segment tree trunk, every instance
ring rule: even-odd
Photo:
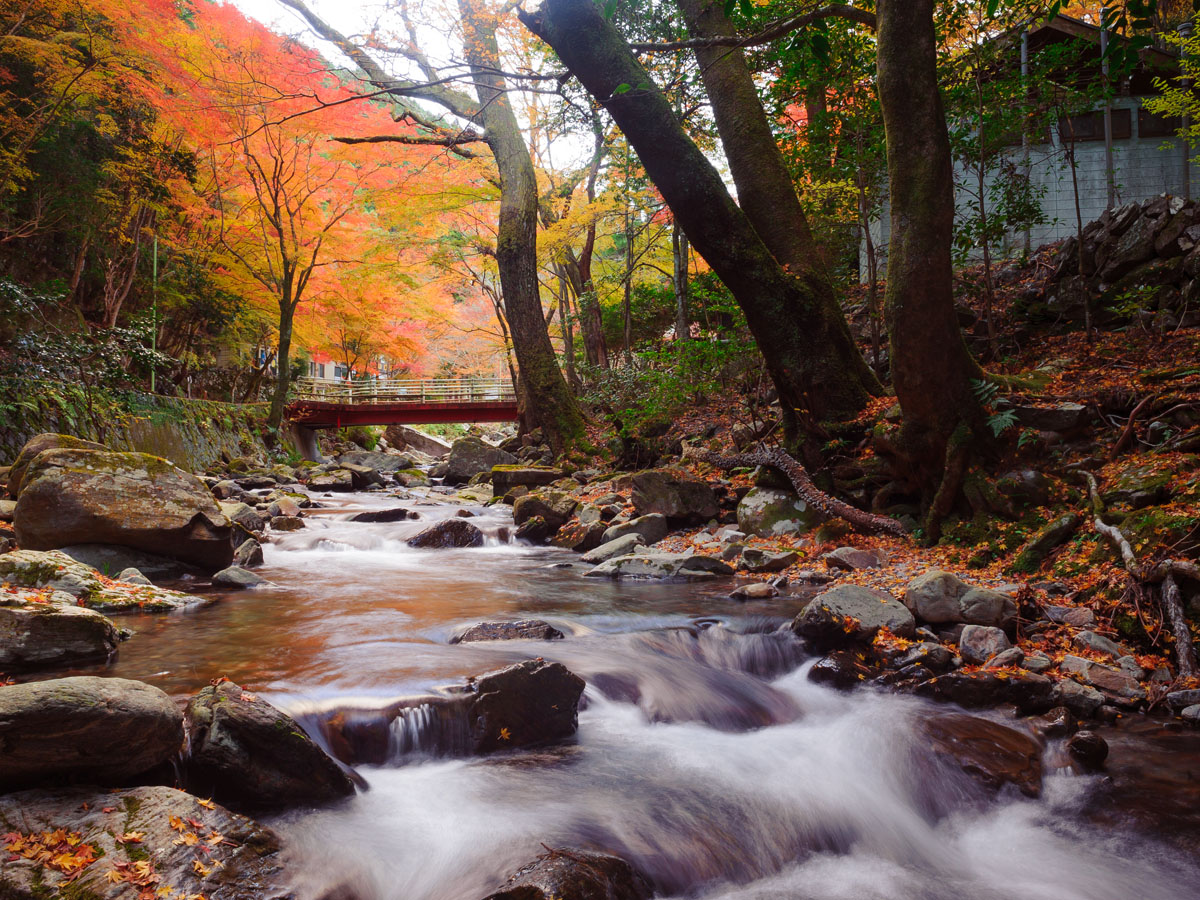
[[[821,302],[812,278],[786,272],[727,191],[718,172],[686,134],[667,101],[620,36],[591,0],[546,0],[537,11],[519,13],[526,26],[553,47],[564,64],[613,115],[693,245],[726,284],[743,310],[779,393],[786,417],[801,409],[818,419],[852,418],[865,404],[870,394],[859,373],[865,370],[871,383],[875,382],[851,339],[844,319]]]
[[[972,432],[967,442],[978,436],[983,415],[970,383],[982,374],[965,345],[954,311],[951,253],[954,206],[954,190],[950,147],[936,73],[936,42],[933,19],[934,0],[880,0],[877,9],[877,43],[878,89],[885,127],[891,208],[891,232],[885,300],[889,328],[891,375],[904,417],[900,436],[886,448],[899,455],[907,471],[927,503],[932,503],[941,486],[950,438],[964,423]],[[957,496],[956,486],[941,496]]]
[[[690,319],[689,298],[688,245],[686,236],[676,221],[672,228],[673,283],[676,305],[676,319],[675,328],[677,341],[686,341],[690,339]]]
[[[537,274],[536,243],[538,202],[535,172],[521,130],[507,97],[504,79],[498,74],[500,56],[494,28],[468,0],[459,0],[467,56],[481,107],[478,117],[496,162],[500,185],[500,205],[496,252],[506,316],[531,416],[557,454],[571,448],[584,434],[584,417],[559,368],[542,309]]]
[[[282,423],[290,384],[290,348],[296,304],[284,296],[280,301],[280,312],[277,360],[277,383],[272,397],[267,424],[269,432],[278,433]]]

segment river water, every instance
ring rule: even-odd
[[[477,760],[407,755],[386,766],[360,768],[370,789],[333,809],[291,814],[272,822],[288,839],[300,895],[307,900],[342,885],[362,900],[472,900],[493,891],[505,876],[549,847],[574,846],[615,853],[648,875],[662,896],[758,900],[951,900],[1180,900],[1200,896],[1200,736],[1147,723],[1110,730],[1112,777],[1074,775],[1051,764],[1041,799],[987,794],[972,778],[934,762],[913,724],[932,709],[925,701],[869,690],[843,694],[807,681],[808,658],[781,626],[804,604],[801,597],[741,605],[728,599],[729,584],[630,584],[584,578],[569,552],[507,544],[508,511],[469,507],[489,539],[483,548],[433,551],[410,550],[404,539],[460,507],[424,499],[362,494],[324,499],[303,531],[276,535],[260,572],[278,587],[218,596],[217,603],[182,614],[122,619],[137,632],[103,674],[143,679],[181,698],[222,674],[305,720],[330,707],[372,707],[536,655],[562,662],[588,681],[576,742],[564,747]],[[449,638],[474,622],[541,617],[567,634],[563,641],[450,645]],[[348,522],[352,512],[398,505],[413,507],[424,521],[377,524]]]

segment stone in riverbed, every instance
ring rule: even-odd
[[[959,639],[959,653],[968,663],[981,664],[1009,649],[1012,645],[1004,631],[996,627],[977,625],[966,625]]]
[[[1001,592],[970,586],[952,573],[939,570],[931,570],[909,582],[904,593],[904,603],[920,621],[938,624],[954,624],[961,623],[1009,628],[1015,623],[1017,612],[1016,606],[1011,597]]]
[[[847,546],[838,548],[823,555],[827,568],[851,571],[880,568],[886,561],[886,554],[875,550],[864,550]]]
[[[473,547],[481,546],[484,542],[483,533],[475,526],[463,518],[450,518],[437,523],[422,531],[406,542],[410,547],[426,549]]]
[[[128,567],[120,572],[117,576],[117,580],[130,584],[145,586],[153,586],[153,584],[140,570],[135,567]]]
[[[466,437],[455,441],[451,447],[443,477],[445,484],[454,485],[466,483],[475,475],[485,472],[490,473],[495,465],[510,465],[517,462],[516,457],[509,453],[474,437]]]
[[[231,566],[213,575],[211,583],[215,586],[237,590],[252,588],[271,584],[267,580],[249,571],[238,566]]]
[[[1076,645],[1108,656],[1114,659],[1118,659],[1129,655],[1129,651],[1123,648],[1111,640],[1090,630],[1084,630],[1075,635],[1073,641]]]
[[[475,678],[473,685],[474,692],[469,711],[474,753],[485,753],[558,741],[571,736],[576,732],[578,702],[585,685],[584,681],[559,663],[551,663],[540,659],[527,661]]]
[[[351,515],[348,521],[372,523],[392,523],[417,518],[417,514],[403,507],[397,507],[381,510],[369,510]]]
[[[881,628],[886,627],[900,637],[911,637],[915,632],[915,623],[909,610],[888,593],[855,585],[841,585],[829,589],[815,597],[793,621],[792,628],[794,632],[823,646],[835,647],[857,642],[869,642]]]
[[[55,449],[73,449],[108,450],[105,445],[62,434],[50,433],[43,433],[33,437],[23,446],[8,473],[7,484],[8,495],[14,500],[18,498],[26,471],[35,458],[42,452]]]
[[[1099,735],[1091,731],[1084,730],[1076,733],[1067,741],[1067,749],[1072,758],[1083,768],[1087,771],[1095,771],[1102,768],[1109,751],[1107,742]]]
[[[734,574],[734,570],[718,559],[697,555],[673,554],[647,551],[619,557],[610,558],[585,574],[592,577],[648,579],[706,580]]]
[[[160,458],[140,453],[64,449],[43,451],[30,463],[22,481],[15,522],[19,544],[29,550],[50,550],[74,544],[95,543],[121,545],[191,563],[211,572],[227,566],[232,558],[232,527],[203,482]]]
[[[512,875],[501,889],[489,895],[484,900],[649,900],[654,893],[648,882],[625,861],[613,856],[575,849],[560,848],[551,850]]]
[[[993,790],[1011,784],[1028,797],[1040,796],[1042,780],[1041,746],[1027,734],[981,717],[954,713],[931,715],[921,721],[921,728],[930,740],[935,754],[952,763]]]
[[[639,515],[660,514],[676,522],[690,524],[702,524],[720,514],[720,508],[715,494],[708,484],[683,472],[666,469],[654,469],[636,472],[631,478],[633,506]]]
[[[1033,674],[1003,678],[990,671],[968,672],[951,672],[931,678],[917,685],[913,692],[941,702],[955,703],[966,708],[984,708],[996,706],[1002,703],[1013,703],[1022,713],[1031,714],[1044,712],[1056,705],[1067,705],[1056,690],[1056,683],[1046,676]]]
[[[349,492],[355,489],[354,477],[350,470],[343,468],[336,468],[322,474],[316,475],[309,479],[308,486],[310,491]]]
[[[588,523],[573,519],[560,528],[551,541],[552,545],[583,553],[597,548],[602,545],[607,526],[599,520]]]
[[[761,487],[756,487],[749,491],[739,502],[736,513],[739,530],[748,535],[771,537],[786,534],[793,534],[808,531],[820,524],[825,518],[819,511],[810,506],[793,491]]]
[[[538,517],[542,519],[548,532],[547,537],[552,536],[570,519],[578,505],[574,498],[562,491],[540,490],[518,497],[513,506],[513,521],[519,527],[529,520]]]
[[[99,612],[75,605],[75,597],[59,591],[18,589],[13,592],[0,592],[0,671],[9,672],[105,661],[115,652],[120,636],[114,624]]]
[[[59,551],[18,550],[0,555],[0,581],[27,588],[49,588],[70,594],[84,606],[92,609],[118,611],[129,609],[153,612],[170,610],[204,602],[203,598],[159,587],[134,584],[101,577],[99,572]]]
[[[269,525],[272,531],[287,532],[299,530],[306,527],[305,520],[297,516],[287,516],[281,515],[271,518]]]
[[[659,514],[647,514],[623,523],[610,526],[603,535],[603,540],[605,544],[613,542],[619,538],[631,535],[639,535],[645,544],[654,544],[666,537],[669,527],[666,516]]]
[[[258,540],[251,538],[239,545],[235,551],[234,560],[235,565],[244,568],[252,568],[262,566],[264,562],[264,556],[262,546]]]
[[[182,714],[163,691],[138,681],[85,676],[6,686],[0,690],[0,790],[77,781],[106,785],[120,784],[173,758],[183,744]]]
[[[792,551],[773,552],[752,547],[748,547],[741,551],[739,568],[751,573],[766,573],[782,571],[795,563],[798,559],[798,555]]]
[[[1192,689],[1188,690],[1181,690],[1168,693],[1165,698],[1169,706],[1173,709],[1179,709],[1195,705],[1200,704],[1200,689]]]
[[[111,881],[108,875],[147,859],[161,885],[188,886],[171,894],[180,898],[194,890],[211,900],[259,900],[287,896],[279,839],[271,830],[223,808],[202,806],[197,797],[169,787],[151,786],[108,791],[86,788],[59,790],[27,790],[0,798],[0,819],[7,831],[27,835],[52,834],[59,830],[80,835],[80,845],[94,848],[96,860],[69,877],[60,869],[20,854],[0,866],[0,895],[9,900],[40,900],[47,897],[87,900],[134,900],[143,889],[125,878]],[[179,840],[181,833],[170,826],[172,821],[186,822],[188,831],[200,837],[195,846]],[[118,839],[131,831],[142,834],[139,842],[123,842]],[[193,864],[199,859],[210,873],[202,877]],[[205,837],[217,833],[224,839],[209,844]]]
[[[1055,685],[1053,697],[1055,703],[1060,704],[1082,718],[1092,718],[1104,703],[1104,696],[1094,688],[1086,685],[1082,685],[1069,679],[1064,679]]]
[[[343,466],[356,466],[363,467],[381,472],[392,473],[400,470],[409,469],[413,464],[412,459],[402,455],[366,450],[359,450],[343,453],[336,459]]]
[[[779,592],[774,586],[767,582],[753,582],[738,587],[729,595],[734,599],[745,601],[750,600],[757,600],[770,599],[778,596]]]
[[[495,496],[504,496],[515,487],[535,488],[549,485],[565,477],[562,469],[545,466],[527,466],[502,464],[491,467],[491,482]]]
[[[561,631],[542,620],[521,620],[512,622],[480,623],[472,626],[462,633],[451,638],[450,644],[485,641],[523,639],[532,640],[557,640],[565,637]]]
[[[612,558],[631,554],[640,546],[644,545],[645,541],[642,535],[638,533],[630,533],[614,539],[607,541],[596,548],[585,553],[580,557],[581,561],[590,564],[598,564]]]

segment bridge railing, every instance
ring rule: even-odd
[[[511,381],[505,378],[409,379],[369,379],[353,381],[329,381],[304,377],[295,381],[293,399],[348,404],[484,402],[489,401],[512,401],[516,398]]]

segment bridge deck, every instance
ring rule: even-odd
[[[330,428],[354,425],[418,424],[513,421],[518,418],[517,402],[510,382],[505,379],[472,379],[376,380],[353,382],[323,382],[310,379],[298,379],[294,398],[287,407],[287,417],[292,423],[313,428]]]

